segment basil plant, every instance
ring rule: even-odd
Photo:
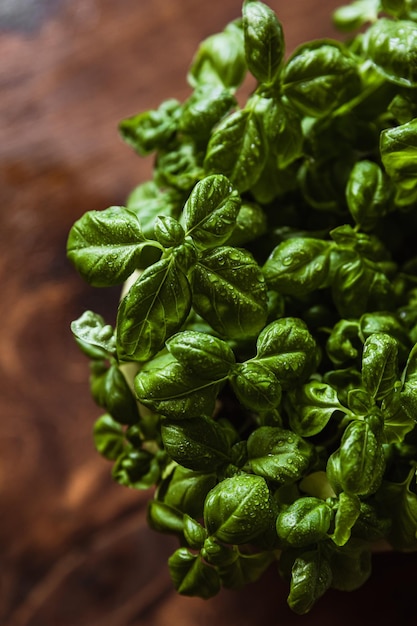
[[[151,528],[178,537],[178,548],[167,561],[174,585],[180,594],[210,598],[222,588],[237,588],[255,581],[274,561],[289,585],[288,605],[299,614],[307,613],[328,588],[350,591],[362,585],[371,574],[371,553],[376,543],[401,551],[417,551],[417,175],[417,10],[410,0],[358,0],[335,11],[334,23],[349,36],[347,43],[326,39],[305,43],[287,57],[282,26],[272,9],[258,0],[245,0],[240,17],[201,43],[189,68],[190,96],[183,102],[168,98],[158,109],[140,113],[121,122],[120,134],[139,155],[155,154],[153,178],[134,189],[124,205],[86,213],[71,227],[67,255],[83,278],[96,288],[125,284],[114,328],[96,312],[87,311],[71,325],[76,342],[91,361],[90,391],[104,413],[93,426],[96,449],[113,463],[112,477],[124,487],[150,490],[148,517]],[[257,84],[243,105],[238,90],[249,73]]]

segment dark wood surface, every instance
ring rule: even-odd
[[[21,1],[0,3],[0,285],[1,340],[0,345],[0,625],[11,626],[160,626],[205,626],[214,622],[221,626],[344,624],[417,624],[416,614],[412,615],[416,562],[415,555],[377,555],[374,561],[374,578],[354,595],[331,592],[307,618],[293,616],[285,604],[286,588],[273,568],[259,583],[241,592],[225,592],[209,602],[176,597],[167,574],[166,560],[175,543],[147,529],[145,517],[146,493],[129,491],[111,483],[108,464],[99,458],[92,445],[91,427],[100,412],[91,401],[87,387],[88,365],[73,343],[68,324],[88,307],[114,320],[118,291],[89,289],[65,259],[65,242],[70,225],[85,211],[122,203],[132,187],[150,176],[151,161],[138,159],[119,139],[116,126],[121,118],[158,105],[165,97],[185,98],[189,92],[184,76],[198,42],[240,14],[241,0],[121,0]],[[288,51],[306,39],[333,35],[329,11],[339,4],[334,0],[270,0],[286,29]]]

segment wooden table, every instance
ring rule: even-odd
[[[377,555],[373,580],[352,596],[331,591],[303,621],[285,607],[286,587],[273,568],[261,582],[242,592],[226,592],[209,602],[180,598],[173,593],[165,564],[174,542],[148,530],[145,519],[146,494],[116,487],[110,479],[110,466],[99,458],[92,445],[91,428],[100,411],[93,404],[87,387],[88,365],[73,343],[68,324],[88,307],[113,320],[117,290],[91,290],[78,276],[65,258],[66,236],[73,221],[86,211],[122,203],[132,186],[149,178],[151,161],[138,159],[118,138],[117,123],[124,117],[158,105],[165,97],[185,98],[189,92],[184,76],[198,42],[240,14],[241,0],[119,0],[80,0],[33,3],[17,1],[0,6],[0,184],[2,203],[0,217],[0,316],[2,327],[0,346],[0,480],[1,498],[0,623],[10,626],[164,626],[168,623],[189,626],[223,625],[236,626],[312,624],[415,624],[407,614],[414,603],[414,555]],[[333,35],[329,14],[337,0],[270,0],[286,29],[288,51],[306,39]]]

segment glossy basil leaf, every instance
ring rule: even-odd
[[[404,442],[405,436],[413,430],[416,425],[416,407],[417,384],[408,385],[407,382],[401,390],[401,382],[397,381],[392,393],[382,404],[382,411],[384,423],[384,440],[389,444],[393,443],[400,444]]]
[[[156,218],[154,224],[154,236],[157,241],[166,248],[168,248],[181,245],[184,241],[185,233],[182,227],[177,220],[170,216],[165,216],[161,215]]]
[[[338,29],[342,31],[349,31],[358,29],[367,22],[373,22],[377,19],[381,4],[380,0],[357,0],[347,5],[339,7],[333,12],[333,22]]]
[[[339,546],[342,546],[346,544],[350,538],[352,529],[359,517],[360,513],[361,502],[358,496],[354,495],[350,495],[343,492],[339,494],[335,519],[335,526],[332,538],[335,544]]]
[[[251,254],[245,251],[227,246],[222,246],[203,255],[193,270],[192,277],[193,307],[211,326],[218,334],[231,339],[254,337],[264,325],[267,317],[267,298],[265,282],[260,269]]]
[[[144,156],[156,150],[166,147],[172,139],[177,130],[180,111],[180,103],[174,99],[169,99],[161,104],[159,109],[144,112],[126,119],[119,124],[119,130],[122,137],[135,151]]]
[[[417,194],[417,172],[416,165],[417,143],[417,118],[402,125],[386,129],[381,132],[380,143],[380,147],[382,162],[388,175],[396,182],[399,189],[404,191],[403,200],[401,195],[396,198],[397,204],[409,204],[415,201]]]
[[[362,347],[358,340],[359,330],[359,323],[355,320],[348,320],[342,319],[334,325],[326,343],[326,352],[335,365],[339,366],[357,357],[359,353],[359,347]]]
[[[219,565],[219,572],[223,587],[231,589],[239,589],[250,583],[257,581],[262,575],[268,567],[274,560],[273,553],[265,551],[260,553],[246,554],[239,553],[235,559],[231,563]]]
[[[313,436],[321,432],[327,424],[335,411],[346,411],[339,401],[336,389],[331,386],[331,385],[315,380],[306,383],[302,386],[289,391],[287,396],[289,407],[289,424],[294,432],[303,437],[308,437]]]
[[[189,596],[196,596],[207,599],[217,594],[220,589],[220,579],[217,570],[207,564],[197,555],[191,552],[186,548],[180,548],[168,559],[168,565],[175,589],[182,595]]]
[[[205,528],[198,522],[187,514],[184,514],[184,537],[189,547],[196,550],[200,550],[203,546],[206,538],[207,538],[207,532]]]
[[[271,323],[262,330],[258,337],[256,359],[273,372],[283,387],[287,387],[296,382],[299,383],[306,379],[315,368],[318,362],[319,356],[316,344],[306,325],[301,319],[288,317],[277,320]]]
[[[170,187],[180,194],[189,193],[194,186],[204,175],[201,160],[201,155],[195,143],[184,141],[176,145],[175,148],[159,154],[156,162],[156,166],[154,172],[154,179],[157,185],[162,188]]]
[[[359,317],[368,310],[389,310],[392,304],[393,298],[392,284],[385,274],[375,265],[360,257],[358,257],[341,265],[334,278],[332,285],[333,298],[341,317]]]
[[[115,481],[124,486],[139,489],[147,489],[158,481],[160,474],[160,468],[157,460],[149,451],[142,449],[138,450],[131,447],[126,447],[124,451],[118,458],[112,469],[112,476]]]
[[[139,414],[136,400],[132,393],[124,375],[117,364],[113,363],[104,373],[99,376],[92,375],[90,380],[92,395],[95,400],[99,405],[107,410],[116,421],[122,424],[134,424],[138,422],[139,418]]]
[[[179,330],[187,317],[191,306],[191,295],[189,283],[184,273],[171,258],[164,258],[147,268],[132,286],[119,305],[117,321],[117,335],[118,351],[120,358],[141,361],[146,361],[162,349],[167,338]]]
[[[202,473],[177,465],[176,465],[168,481],[158,491],[158,499],[162,499],[164,503],[181,511],[189,515],[194,518],[198,518],[202,517],[203,513],[204,502],[208,492],[214,487],[217,481],[216,474],[212,472],[208,473]]]
[[[190,97],[184,104],[182,109],[182,113],[179,125],[180,131],[194,139],[201,140],[208,140],[210,134],[214,126],[233,108],[237,105],[236,100],[231,91],[221,86],[203,84],[198,86]]]
[[[258,362],[252,360],[234,367],[230,375],[230,381],[234,391],[242,404],[248,408],[255,411],[260,411],[277,408],[281,400],[281,386],[272,371]]]
[[[332,511],[330,506],[324,501],[318,498],[312,497],[301,497],[279,513],[276,523],[276,527],[279,538],[286,543],[294,547],[304,547],[322,540],[326,538],[329,530],[332,519]]]
[[[340,462],[340,480],[343,491],[351,495],[360,495],[365,496],[375,492],[380,486],[385,467],[385,459],[383,449],[379,438],[372,427],[369,420],[360,421],[356,420],[348,425],[343,435],[339,451],[333,454],[339,454]]]
[[[189,417],[195,417],[201,414],[210,415],[213,411],[216,398],[221,385],[216,381],[212,381],[192,375],[179,363],[174,361],[155,368],[151,367],[142,371],[136,376],[134,384],[137,396],[142,404],[163,415],[179,419]]]
[[[209,472],[230,461],[230,451],[227,438],[219,424],[210,418],[202,417],[197,417],[193,419],[177,420],[163,420],[161,427],[162,442],[166,451],[171,458],[182,466],[196,471]]]
[[[376,401],[382,401],[393,392],[395,384],[398,378],[398,351],[396,339],[385,333],[375,333],[367,338],[363,347],[362,364],[362,380],[364,388],[374,397]]]
[[[217,87],[236,88],[242,83],[246,73],[246,67],[243,36],[243,32],[237,23],[232,22],[221,32],[210,36],[201,43],[193,60],[188,75],[188,81],[193,88],[202,85]]]
[[[89,357],[94,360],[101,359],[105,359],[114,354],[116,350],[116,342],[113,329],[110,325],[106,324],[103,317],[91,311],[85,311],[79,318],[71,323],[71,330],[80,349]]]
[[[266,281],[270,287],[285,295],[302,296],[323,286],[327,278],[330,262],[331,242],[310,238],[297,237],[281,242],[273,251],[265,264],[263,269]]]
[[[182,208],[183,202],[182,194],[172,189],[162,189],[152,180],[141,184],[134,188],[127,198],[126,207],[138,216],[143,234],[148,238],[154,239],[154,227],[155,221],[158,216],[164,216],[177,217]],[[157,248],[156,252],[160,252]]]
[[[244,202],[241,206],[236,219],[236,223],[234,229],[225,243],[229,246],[240,247],[265,233],[267,228],[267,221],[265,212],[259,205],[254,203]]]
[[[264,479],[259,476],[248,474],[241,474],[225,479],[210,491],[206,499],[204,510],[204,519],[206,528],[210,535],[214,535],[219,541],[232,544],[248,543],[268,528],[271,521],[271,506],[269,489]]]
[[[283,72],[283,91],[290,101],[305,115],[316,117],[323,117],[338,106],[354,97],[358,93],[360,86],[360,81],[355,61],[338,42],[326,40],[318,40],[299,47],[287,62]]]
[[[402,361],[408,357],[411,345],[410,339],[401,318],[395,313],[391,313],[388,311],[377,311],[370,313],[366,313],[362,315],[359,321],[359,333],[363,342],[370,336],[375,333],[386,333],[396,340],[399,353],[399,359]]]
[[[138,265],[142,248],[150,243],[143,235],[137,216],[130,211],[123,207],[111,207],[103,211],[91,211],[84,214],[73,226],[70,231],[67,244],[67,255],[83,278],[92,285],[98,287],[104,287],[119,284],[126,280]]]
[[[241,203],[240,197],[237,191],[226,177],[222,175],[214,175],[206,177],[195,186],[183,209],[182,222],[187,234],[192,237],[196,244],[205,249],[220,245],[226,241],[232,232],[235,226]]]
[[[291,576],[290,593],[287,600],[290,607],[294,612],[300,615],[309,612],[315,603],[329,588],[332,582],[332,572],[328,561],[319,549],[304,551],[301,555],[297,556],[292,567]]]
[[[106,413],[96,420],[93,429],[93,439],[96,450],[105,458],[111,460],[116,460],[123,451],[125,446],[124,433],[122,426]]]
[[[407,20],[393,20],[386,18],[379,18],[367,31],[363,40],[364,50],[368,58],[374,63],[377,70],[390,81],[398,85],[406,87],[417,87],[417,65],[415,59],[415,51],[417,44],[417,35],[415,24]]]
[[[285,49],[282,27],[274,11],[262,2],[247,0],[243,5],[242,13],[245,51],[247,67],[252,74],[260,83],[271,84],[275,81],[282,61]]]
[[[228,344],[224,341],[211,335],[201,332],[186,330],[171,337],[166,343],[168,351],[182,364],[191,371],[200,377],[210,380],[219,380],[228,376],[229,372],[235,363],[234,353]]]
[[[416,471],[414,466],[409,472],[406,478],[400,482],[394,482],[388,481],[384,482],[378,495],[380,501],[389,513],[392,521],[391,529],[388,538],[391,545],[397,550],[417,551],[417,504],[416,481]]]
[[[151,500],[148,505],[147,518],[149,524],[152,529],[162,533],[173,533],[182,536],[184,529],[184,517],[183,513],[172,506],[157,500]]]
[[[364,230],[370,230],[375,226],[379,218],[383,216],[387,211],[390,192],[388,181],[378,164],[367,160],[363,160],[356,163],[350,174],[346,190],[346,197],[349,210],[357,225]]]
[[[218,174],[223,173],[240,192],[246,191],[254,185],[261,174],[266,157],[266,146],[260,122],[257,115],[249,109],[244,109],[235,112],[228,116],[215,128],[208,145],[204,163],[204,169],[207,174]]]
[[[279,427],[269,426],[261,426],[252,432],[247,441],[247,449],[250,466],[254,473],[277,483],[291,483],[301,478],[305,473],[313,457],[314,450],[313,446],[291,431]]]
[[[331,587],[343,591],[352,591],[358,588],[367,581],[371,573],[371,553],[368,545],[364,545],[363,541],[357,541],[351,540],[343,546],[339,547],[332,543],[327,544],[326,556],[330,564],[332,575]]]

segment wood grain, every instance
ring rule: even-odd
[[[99,458],[92,446],[91,427],[99,411],[93,404],[87,388],[88,364],[73,344],[68,323],[88,307],[114,321],[118,290],[93,290],[84,285],[65,259],[65,242],[70,225],[85,211],[123,202],[132,187],[150,176],[151,160],[140,160],[118,138],[117,124],[123,117],[156,106],[167,97],[185,98],[189,91],[184,77],[198,42],[240,14],[241,0],[121,0],[63,0],[59,2],[7,3],[0,7],[0,208],[0,316],[2,327],[0,346],[0,535],[1,547],[0,624],[11,626],[121,626],[206,625],[213,623],[246,626],[302,623],[285,606],[286,587],[273,570],[249,592],[224,593],[209,603],[176,597],[167,576],[166,559],[174,543],[146,529],[145,494],[126,490],[111,483],[108,464]],[[377,556],[375,578],[351,600],[349,596],[334,593],[302,622],[307,626],[317,623],[361,623],[390,623],[413,624],[406,615],[414,595],[404,573],[411,570],[415,557],[397,555]],[[336,0],[270,0],[286,29],[288,51],[306,39],[334,35],[329,16]],[[388,590],[380,613],[374,606],[380,599],[380,589]],[[14,17],[6,16],[5,6],[14,7]],[[359,617],[357,602],[367,602]]]

